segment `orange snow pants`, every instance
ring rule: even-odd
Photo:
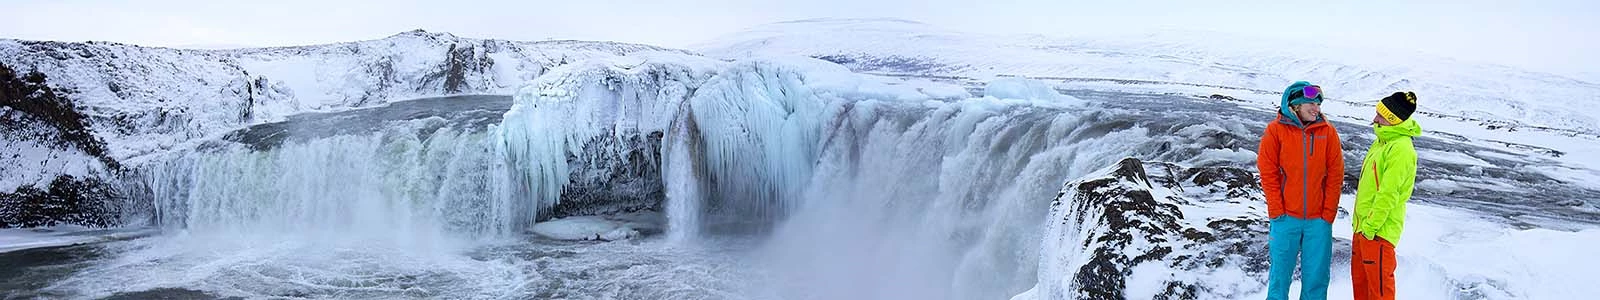
[[[1375,240],[1369,240],[1359,233],[1355,233],[1353,238],[1352,267],[1351,266],[1354,300],[1390,300],[1395,299],[1394,271],[1396,266],[1394,245],[1380,237]]]

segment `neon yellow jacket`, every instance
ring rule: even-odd
[[[1397,245],[1403,228],[1405,212],[1405,202],[1412,196],[1418,160],[1411,138],[1421,134],[1420,127],[1415,120],[1407,120],[1393,126],[1375,125],[1374,129],[1378,137],[1368,151],[1363,160],[1360,179],[1357,190],[1353,223],[1355,232],[1359,233],[1371,238],[1375,235]]]

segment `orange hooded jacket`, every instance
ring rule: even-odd
[[[1274,219],[1284,214],[1303,219],[1320,218],[1332,224],[1336,216],[1344,180],[1344,164],[1340,138],[1333,127],[1324,119],[1302,126],[1298,121],[1280,115],[1267,126],[1258,149],[1257,166],[1261,176],[1261,184],[1267,200],[1269,219]]]

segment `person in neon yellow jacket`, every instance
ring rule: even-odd
[[[1411,92],[1397,92],[1379,101],[1374,119],[1376,139],[1363,160],[1353,216],[1354,233],[1351,271],[1355,300],[1394,299],[1395,247],[1400,239],[1405,219],[1405,205],[1413,191],[1418,159],[1411,139],[1421,134],[1421,128],[1411,117],[1416,108],[1416,95]]]

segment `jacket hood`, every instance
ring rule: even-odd
[[[1380,141],[1387,141],[1402,137],[1413,137],[1420,136],[1421,130],[1420,125],[1413,119],[1408,119],[1396,125],[1390,126],[1374,125],[1374,129]]]
[[[1280,104],[1280,116],[1288,120],[1285,123],[1299,127],[1305,127],[1305,122],[1299,119],[1296,115],[1297,114],[1290,109],[1289,98],[1292,93],[1299,91],[1312,84],[1306,81],[1297,81],[1286,88],[1282,94]]]

